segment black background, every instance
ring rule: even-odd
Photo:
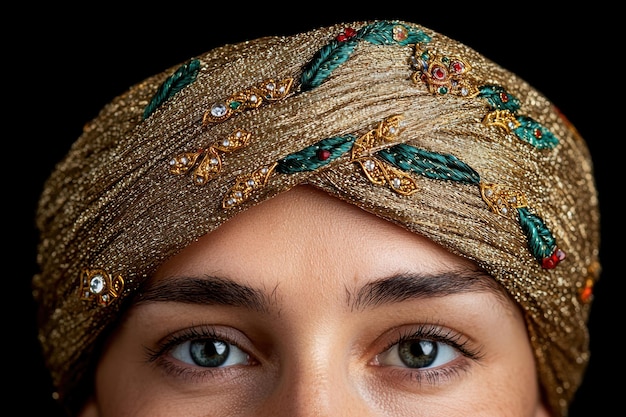
[[[148,9],[101,5],[66,8],[54,4],[5,13],[3,26],[4,120],[3,139],[10,168],[4,171],[5,195],[4,241],[9,254],[4,263],[9,285],[4,285],[4,360],[10,372],[10,387],[2,392],[9,404],[19,404],[19,414],[58,416],[49,395],[49,381],[43,368],[36,341],[34,305],[30,297],[30,279],[35,271],[36,233],[33,220],[36,202],[46,177],[79,135],[84,124],[95,116],[102,106],[136,82],[222,44],[242,41],[266,35],[287,35],[334,23],[374,19],[397,19],[415,22],[465,43],[524,78],[553,101],[575,125],[588,142],[594,160],[602,212],[602,248],[603,276],[598,284],[590,322],[592,358],[584,382],[575,399],[570,416],[607,415],[618,407],[619,381],[624,375],[624,350],[619,342],[624,332],[623,312],[617,312],[617,303],[622,300],[617,265],[618,236],[623,235],[623,225],[617,218],[617,198],[623,187],[618,163],[624,136],[617,111],[624,89],[620,64],[619,28],[613,25],[619,12],[598,2],[558,9],[545,3],[467,3],[461,5],[405,3],[391,3],[362,6],[352,3],[324,5],[317,4],[229,3],[224,7],[213,2],[152,5]]]

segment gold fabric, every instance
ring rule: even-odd
[[[141,285],[162,262],[199,237],[211,232],[236,214],[299,184],[308,184],[431,239],[457,254],[470,258],[491,274],[523,309],[543,390],[555,415],[564,415],[589,361],[587,321],[591,299],[589,292],[598,276],[599,214],[591,160],[585,142],[549,100],[521,79],[465,45],[414,23],[404,22],[356,22],[331,26],[288,37],[271,37],[220,47],[143,81],[109,103],[90,123],[49,178],[41,197],[37,220],[41,235],[38,259],[41,271],[33,279],[34,295],[41,307],[40,341],[61,402],[76,411],[91,388],[89,378],[103,340]],[[406,164],[396,155],[401,143],[414,159]],[[225,114],[212,113],[216,103],[226,103]],[[286,170],[288,156],[302,165]],[[535,256],[541,251],[549,251],[543,260]],[[468,177],[453,177],[462,170]]]

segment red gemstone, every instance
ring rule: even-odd
[[[433,77],[434,78],[438,80],[442,80],[446,78],[446,74],[445,70],[441,67],[440,66],[436,66],[432,69],[431,73]]]
[[[542,133],[540,129],[538,127],[534,132],[534,136],[537,138],[542,138]]]
[[[464,69],[465,68],[463,63],[459,61],[454,61],[451,65],[451,69],[456,73],[462,73]]]
[[[323,149],[319,149],[317,152],[317,156],[320,161],[324,161],[328,159],[330,157],[331,153],[329,150]]]
[[[355,36],[356,34],[356,30],[352,28],[348,27],[349,28],[346,28],[336,37],[337,41],[342,42],[346,41]]]
[[[557,266],[556,265],[551,257],[547,257],[542,259],[542,267],[545,269],[553,269]]]
[[[545,269],[554,269],[566,256],[565,252],[560,249],[556,249],[552,254],[551,256],[542,259],[542,267]]]
[[[505,103],[509,101],[509,97],[508,94],[504,93],[501,93],[500,95],[501,101]]]

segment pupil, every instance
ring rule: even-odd
[[[217,367],[222,365],[226,362],[230,350],[228,345],[222,341],[214,339],[210,339],[206,340],[199,340],[190,343],[190,354],[195,363],[200,366],[209,367]]]
[[[428,367],[435,361],[438,351],[436,343],[431,341],[422,341],[408,340],[410,341],[405,341],[399,344],[398,353],[403,363],[410,368],[417,368]]]

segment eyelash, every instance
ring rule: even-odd
[[[377,366],[385,368],[392,378],[404,377],[409,379],[411,383],[418,385],[425,382],[431,385],[439,384],[449,380],[467,368],[467,362],[452,364],[447,363],[443,366],[431,368],[414,368],[389,365],[380,365],[373,363],[382,355],[395,346],[404,342],[415,341],[427,341],[444,344],[458,351],[462,357],[476,361],[481,359],[482,355],[479,350],[468,346],[470,342],[469,338],[442,326],[434,324],[425,324],[394,331],[396,335],[375,358],[371,364]],[[247,354],[249,363],[243,366],[258,364],[253,355],[236,341],[235,335],[229,335],[232,331],[219,331],[214,327],[206,325],[184,329],[168,337],[159,343],[155,350],[145,347],[147,355],[147,361],[164,370],[168,375],[188,379],[192,382],[201,382],[206,379],[219,378],[224,378],[236,371],[234,366],[196,368],[189,365],[183,366],[175,363],[170,357],[175,348],[184,343],[205,339],[215,339],[234,346]]]
[[[184,329],[168,337],[159,343],[156,349],[145,348],[147,355],[147,361],[163,369],[166,373],[175,377],[188,378],[193,382],[200,382],[205,378],[216,378],[225,377],[234,371],[232,366],[218,367],[207,367],[200,370],[189,365],[185,366],[181,366],[175,363],[168,357],[175,348],[184,343],[205,339],[211,339],[222,341],[239,349],[243,352],[248,355],[248,365],[253,365],[257,364],[252,355],[236,341],[234,337],[228,335],[229,332],[222,332],[218,331],[212,326],[204,325]]]
[[[469,348],[470,339],[463,335],[445,327],[434,324],[423,324],[412,328],[397,331],[398,335],[394,338],[392,342],[388,343],[381,353],[377,355],[375,361],[383,354],[391,349],[395,346],[410,341],[427,341],[444,344],[458,351],[462,357],[474,361],[478,361],[482,358],[482,354],[478,348]],[[454,364],[446,363],[444,366],[426,369],[422,368],[399,367],[383,365],[394,378],[399,376],[408,378],[411,383],[420,385],[425,382],[430,385],[435,385],[443,383],[451,379],[468,368],[468,361]]]

